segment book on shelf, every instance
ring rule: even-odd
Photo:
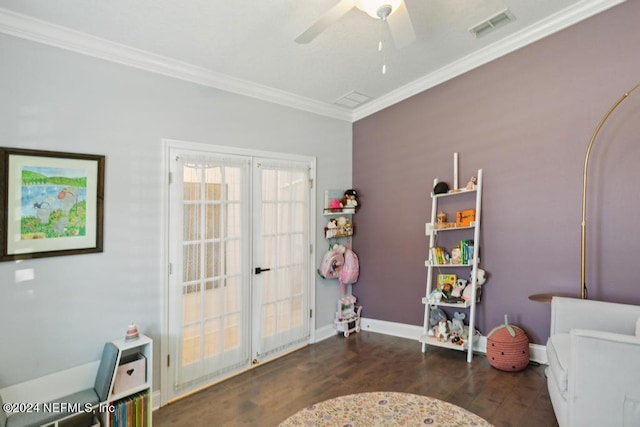
[[[440,265],[455,264],[468,265],[472,263],[475,249],[473,240],[461,240],[459,246],[452,249],[453,256],[444,248],[439,246],[431,248],[431,265]]]
[[[440,290],[445,298],[449,298],[455,286],[457,278],[457,274],[438,274],[436,284],[438,290]]]
[[[432,248],[431,249],[432,263],[437,264],[448,264],[450,261],[450,256],[446,249],[442,247],[434,247]]]
[[[149,425],[148,401],[150,397],[148,392],[142,392],[124,398],[114,403],[114,411],[110,414],[109,425],[111,427],[145,427]]]
[[[463,240],[460,242],[461,262],[463,264],[468,264],[472,262],[474,254],[474,240]]]

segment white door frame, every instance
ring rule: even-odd
[[[160,354],[160,406],[167,405],[169,398],[169,387],[167,362],[170,354],[169,327],[169,246],[169,195],[170,149],[177,149],[203,151],[208,151],[214,153],[258,157],[306,162],[310,165],[311,192],[309,202],[309,239],[311,246],[309,254],[308,290],[309,306],[313,311],[309,322],[309,343],[315,342],[315,323],[316,309],[315,305],[316,287],[315,275],[316,267],[315,253],[316,249],[316,161],[315,157],[232,147],[170,139],[162,139],[163,160],[162,211],[162,221],[163,229],[161,239],[162,250],[161,257],[161,274],[163,283]],[[249,265],[253,265],[252,259]]]

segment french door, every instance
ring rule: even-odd
[[[172,399],[308,342],[310,334],[310,184],[310,173],[313,163],[308,160],[281,159],[198,149],[189,149],[178,145],[169,145],[167,152],[171,181],[169,186],[168,255],[169,262],[167,318],[168,335],[167,398]]]
[[[260,207],[254,218],[254,258],[256,265],[253,278],[253,354],[258,361],[307,341],[309,337],[309,323],[310,315],[308,289],[310,245],[309,236],[309,209],[310,179],[304,165],[261,158],[254,161],[254,187],[260,191],[255,191],[255,205]]]

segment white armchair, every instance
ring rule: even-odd
[[[549,366],[546,370],[548,389],[559,427],[614,426],[640,426],[640,306],[570,298],[554,297],[551,304],[551,329],[546,348]]]

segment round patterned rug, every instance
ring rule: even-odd
[[[280,424],[281,427],[302,426],[341,426],[345,427],[376,426],[396,426],[400,425],[409,426],[492,426],[487,421],[472,413],[455,405],[433,398],[406,393],[388,392],[371,392],[342,396],[315,404],[296,413]]]

